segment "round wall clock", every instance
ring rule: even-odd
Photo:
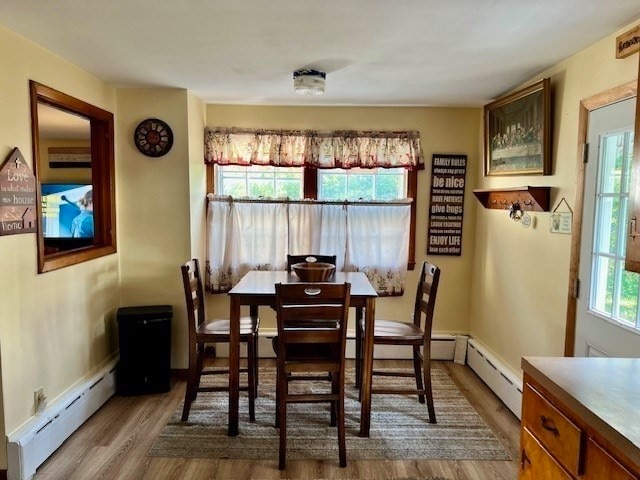
[[[134,142],[139,151],[143,154],[152,157],[159,157],[164,155],[170,151],[173,143],[173,134],[171,129],[168,124],[161,120],[153,118],[149,118],[141,122],[136,128],[134,132]]]

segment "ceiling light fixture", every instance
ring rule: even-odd
[[[306,95],[323,95],[325,88],[326,73],[315,69],[301,69],[293,72],[294,89],[297,94]]]

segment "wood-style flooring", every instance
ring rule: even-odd
[[[349,461],[346,468],[339,468],[337,461],[287,460],[287,470],[280,472],[277,467],[277,457],[269,461],[245,460],[212,460],[148,457],[147,452],[171,415],[183,401],[185,381],[175,380],[169,393],[127,397],[115,395],[80,428],[38,469],[35,480],[66,480],[91,479],[143,480],[266,479],[370,479],[382,480],[409,477],[441,476],[451,480],[516,480],[518,471],[519,421],[469,368],[449,362],[439,362],[449,373],[454,381],[512,455],[513,461],[447,461],[433,460],[389,461]],[[396,367],[405,365],[404,360],[376,361],[376,366]]]

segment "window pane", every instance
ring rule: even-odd
[[[230,166],[216,166],[215,172],[216,178],[216,193],[223,195],[230,195],[236,197],[288,197],[294,199],[301,199],[303,192],[303,169],[298,167],[246,166],[228,165]]]
[[[401,199],[406,197],[407,173],[404,168],[381,169],[365,169],[355,168],[348,170],[341,170],[335,169],[318,171],[319,189],[318,199],[329,200],[356,200],[360,199],[369,200],[386,200]]]
[[[596,256],[594,263],[593,282],[592,286],[594,294],[592,296],[592,308],[597,311],[611,317],[612,312],[613,298],[613,293],[615,274],[615,262],[609,257]]]
[[[622,276],[620,289],[619,310],[619,319],[628,325],[635,326],[638,312],[638,299],[639,279],[640,275],[634,272],[623,270],[623,263],[621,262],[620,268],[622,271]]]
[[[598,225],[597,244],[595,249],[596,253],[606,253],[615,254],[617,250],[617,246],[618,222],[620,210],[620,197],[608,197],[600,198],[598,209],[598,216],[596,224]]]
[[[601,161],[602,162],[601,169],[601,193],[606,193],[621,192],[621,187],[622,169],[624,161],[624,147],[625,133],[603,136],[602,142]]]

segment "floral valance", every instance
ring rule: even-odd
[[[229,128],[205,128],[205,162],[223,165],[267,165],[293,167],[301,166],[315,168],[389,168],[402,167],[412,170],[421,169],[423,164],[419,131],[401,132],[341,131],[324,132],[320,131],[253,130]]]

